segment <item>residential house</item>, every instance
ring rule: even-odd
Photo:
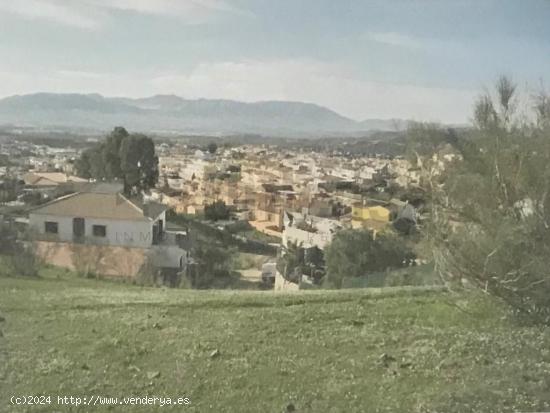
[[[161,268],[180,269],[185,266],[188,255],[176,242],[177,234],[166,231],[166,206],[152,202],[146,203],[128,198],[119,192],[118,188],[105,185],[100,185],[94,189],[86,192],[78,192],[57,199],[32,210],[29,215],[29,224],[38,242],[40,255],[52,264],[72,268],[77,266],[74,259],[99,254],[97,272],[106,275],[136,276],[143,265],[149,264]]]
[[[334,235],[341,227],[340,222],[336,220],[297,213],[292,213],[285,210],[284,219],[284,229],[282,235],[282,246],[287,247],[290,242],[297,245],[305,249],[316,247],[322,250],[331,242]]]
[[[254,221],[250,222],[255,228],[263,232],[278,236],[281,236],[281,232],[283,228],[283,216],[285,209],[291,209],[295,207],[296,199],[296,195],[291,185],[262,184],[263,191],[256,194],[256,203],[254,213]]]

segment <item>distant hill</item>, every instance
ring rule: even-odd
[[[309,136],[325,135],[332,136],[359,134],[376,130],[390,131],[403,128],[407,121],[400,120],[384,120],[370,119],[359,122],[343,116],[327,108],[310,103],[283,101],[269,101],[249,103],[229,100],[205,99],[188,100],[174,95],[156,95],[151,97],[134,99],[118,97],[107,97],[97,94],[65,94],[38,93],[26,95],[18,95],[0,99],[0,124],[11,124],[21,126],[46,127],[61,127],[108,130],[117,125],[122,125],[132,130],[180,133],[211,134],[227,135],[237,133],[253,133],[280,136],[290,135]]]

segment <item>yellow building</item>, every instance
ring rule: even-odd
[[[356,229],[359,228],[367,228],[375,230],[381,230],[390,220],[390,212],[387,208],[380,206],[366,206],[359,203],[352,206],[352,228]]]

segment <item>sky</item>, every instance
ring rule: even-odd
[[[37,92],[98,93],[108,96],[142,97],[157,94],[174,94],[187,98],[219,98],[245,101],[280,100],[305,101],[325,106],[353,119],[398,118],[462,124],[470,120],[473,101],[501,75],[509,75],[528,96],[550,81],[550,0],[509,1],[505,0],[184,0],[0,0],[0,97]]]

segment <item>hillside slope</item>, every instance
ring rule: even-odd
[[[35,411],[214,412],[275,412],[292,411],[291,405],[299,412],[425,412],[430,411],[463,412],[544,411],[550,408],[550,330],[516,326],[499,312],[495,304],[473,296],[455,296],[439,293],[374,294],[365,290],[274,294],[270,292],[206,292],[143,288],[110,282],[78,279],[67,273],[49,269],[42,280],[0,278],[0,313],[6,320],[0,324],[3,335],[0,341],[0,411],[20,411],[8,405],[8,396],[35,394],[86,396],[138,396],[189,397],[192,405],[155,407],[57,406]]]

